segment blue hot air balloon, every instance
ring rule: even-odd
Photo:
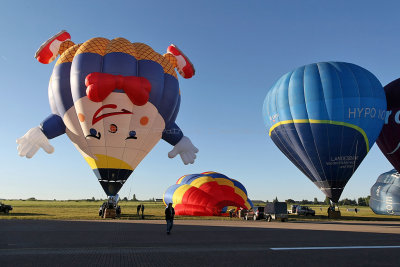
[[[374,212],[374,213],[384,215],[400,215],[400,174],[394,169],[390,171],[382,174],[378,178],[376,182],[371,189],[371,197],[369,203],[369,205]]]
[[[280,150],[333,202],[337,203],[346,184],[358,167],[374,143],[382,128],[385,119],[386,105],[385,93],[381,84],[372,73],[361,67],[353,64],[341,62],[323,62],[300,67],[282,76],[269,91],[265,99],[263,107],[263,115],[270,137]]]

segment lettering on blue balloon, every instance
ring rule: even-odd
[[[388,214],[394,214],[393,207],[393,200],[391,196],[386,196],[386,210]]]
[[[377,117],[379,119],[383,120],[385,119],[386,111],[384,110],[377,109],[373,107],[367,107],[365,108],[349,108],[348,118],[350,119],[365,118],[369,118],[373,119]]]
[[[377,190],[376,188],[376,196],[379,197],[380,193],[381,186],[378,186]]]
[[[349,156],[342,156],[330,157],[328,162],[327,160],[326,165],[329,166],[338,166],[338,168],[343,168],[341,169],[350,168],[354,168],[354,165],[357,160],[359,156],[355,156],[351,155]]]

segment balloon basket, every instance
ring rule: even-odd
[[[105,219],[108,218],[115,219],[116,217],[116,209],[113,208],[109,209],[111,208],[106,208],[104,212],[103,218]]]
[[[328,214],[328,218],[332,219],[336,219],[341,218],[341,212],[339,211],[335,211],[329,210]]]

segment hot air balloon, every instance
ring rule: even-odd
[[[393,81],[384,87],[386,95],[387,105],[387,111],[386,116],[385,123],[379,136],[376,142],[381,151],[393,166],[396,170],[400,171],[400,133],[399,135],[400,129],[400,79],[396,79],[398,80]]]
[[[195,71],[190,61],[175,45],[171,45],[166,55],[160,55],[149,46],[142,43],[132,43],[123,37],[110,40],[103,38],[93,38],[81,44],[73,44],[67,31],[61,31],[42,45],[35,56],[40,63],[48,64],[60,55],[54,67],[49,84],[48,90],[51,113],[39,126],[31,129],[22,137],[17,140],[19,155],[31,158],[41,146],[47,153],[52,153],[53,149],[48,140],[66,133],[72,142],[93,170],[106,194],[111,197],[116,195],[130,175],[161,138],[175,147],[168,155],[172,158],[179,154],[185,164],[193,163],[198,150],[182,132],[175,122],[179,109],[181,99],[175,67],[184,78],[192,77]]]
[[[244,186],[239,182],[220,173],[214,172],[206,172],[198,174],[192,174],[183,176],[173,185],[168,188],[164,194],[163,199],[165,205],[172,203],[177,215],[204,216],[219,216],[227,210],[227,207],[232,206],[245,209],[249,209],[254,206],[247,195],[247,192]]]
[[[371,196],[369,204],[374,213],[384,215],[400,215],[400,174],[394,169],[390,171],[382,174],[378,178],[376,182],[372,187],[370,192]]]
[[[263,115],[270,137],[283,154],[313,182],[333,203],[337,203],[346,184],[358,167],[374,143],[380,132],[385,119],[386,103],[385,94],[381,84],[375,76],[364,68],[353,64],[341,62],[323,62],[300,67],[282,76],[268,92],[263,105]]]

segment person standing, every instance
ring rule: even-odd
[[[137,207],[137,214],[139,217],[139,213],[141,209],[141,205],[140,203]]]
[[[172,208],[172,203],[169,203],[165,210],[165,217],[167,224],[167,234],[169,235],[171,231],[173,226],[173,222],[175,213],[173,206]]]
[[[142,219],[144,219],[144,206],[142,203],[141,206]]]

